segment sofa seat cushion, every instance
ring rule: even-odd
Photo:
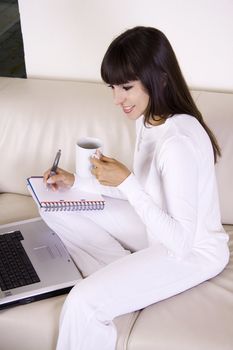
[[[62,295],[28,304],[15,307],[0,311],[0,349],[9,350],[17,349],[18,350],[54,350],[56,346],[56,342],[58,334],[59,322],[59,317],[61,309],[67,295]],[[131,330],[137,317],[138,312],[135,312],[118,317],[115,321],[118,334],[118,341],[117,350],[121,350],[125,349]]]
[[[29,219],[32,218],[37,217],[39,216],[37,207],[34,201],[31,196],[22,195],[18,194],[10,193],[1,193],[0,196],[0,225],[5,224],[12,222]]]
[[[20,350],[51,350],[55,349],[56,340],[58,332],[59,318],[60,311],[65,299],[64,295],[36,302],[26,305],[19,306],[0,311],[0,327],[1,331],[0,338],[0,348],[6,350],[11,350],[15,349]]]
[[[132,330],[128,343],[128,350],[150,350],[155,349],[154,344],[156,344],[156,349],[165,350],[218,350],[222,349],[227,350],[232,350],[233,346],[232,318],[233,312],[233,227],[229,225],[224,228],[228,231],[230,237],[229,246],[231,254],[230,261],[224,271],[214,278],[176,296],[150,306],[140,312]]]

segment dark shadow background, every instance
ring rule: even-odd
[[[15,77],[26,78],[26,70],[24,58],[24,52],[22,35],[20,22],[20,18],[18,4],[18,0],[0,0],[0,76],[9,77]]]

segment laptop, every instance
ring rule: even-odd
[[[41,218],[26,220],[0,226],[0,309],[31,302],[61,294],[67,293],[82,277],[78,269],[57,234],[51,230]]]

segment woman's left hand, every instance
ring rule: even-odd
[[[99,159],[95,158],[91,158],[91,162],[93,166],[91,173],[92,171],[92,173],[102,185],[111,186],[117,186],[121,184],[130,174],[131,173],[128,168],[121,163],[114,159],[101,155]]]

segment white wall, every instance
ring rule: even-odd
[[[233,91],[233,0],[92,0],[19,0],[22,30],[24,43],[26,65],[28,77],[50,78],[80,80],[100,80],[99,70],[102,58],[111,40],[127,28],[137,25],[155,26],[165,33],[173,46],[188,84],[192,88],[199,88],[215,90]]]

